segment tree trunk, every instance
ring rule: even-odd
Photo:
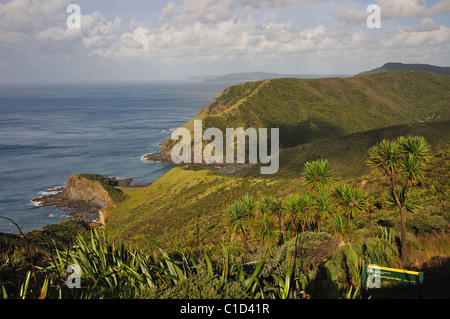
[[[245,249],[248,250],[249,250],[250,247],[249,246],[248,241],[247,243],[246,233],[244,229],[241,229],[243,242],[244,244]]]
[[[283,236],[284,238],[283,233],[282,226],[281,215],[279,218],[279,226],[280,230],[279,237],[279,243],[283,243],[284,239]]]
[[[408,255],[407,249],[406,230],[406,207],[404,206],[400,208],[401,222],[401,253],[403,261],[405,261]]]
[[[331,219],[334,231],[335,238],[337,238],[337,232],[334,219],[333,216],[330,216],[330,220]]]
[[[348,226],[347,224],[348,228],[348,240],[350,243],[351,235],[351,216],[349,213],[347,216],[348,218],[348,222],[347,220]]]

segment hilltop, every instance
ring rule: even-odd
[[[450,75],[450,67],[442,67],[433,65],[425,64],[411,64],[395,63],[389,62],[391,63],[387,63],[380,67],[372,70],[363,72],[357,75],[368,75],[388,72],[399,71],[423,71],[438,74]]]

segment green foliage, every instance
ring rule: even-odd
[[[358,285],[361,274],[360,275],[360,270],[362,262],[358,256],[361,256],[362,250],[360,246],[356,245],[347,244],[339,248],[323,266],[325,268],[329,271],[331,278],[338,283],[341,287],[356,286]]]
[[[340,183],[340,184],[335,185],[335,192],[338,203],[340,207],[343,211],[345,215],[355,218],[361,215],[365,210],[367,206],[367,193],[363,189],[351,187],[345,184]]]
[[[263,241],[265,243],[273,243],[278,237],[279,230],[276,225],[275,221],[273,220],[272,216],[267,213],[263,213],[261,217],[256,220],[254,228],[255,236],[259,239]]]
[[[363,246],[363,255],[367,260],[369,264],[374,264],[385,267],[393,267],[395,260],[398,256],[398,248],[392,243],[386,240],[379,238],[368,238]]]
[[[421,171],[429,156],[430,148],[423,136],[411,136],[405,137],[401,136],[395,140],[389,140],[383,139],[380,143],[369,150],[370,158],[369,165],[373,167],[381,170],[392,179],[395,174],[402,174],[406,175],[406,179],[413,184],[416,184],[422,175]]]
[[[389,192],[388,196],[386,197],[386,201],[390,208],[398,212],[399,208],[396,199],[397,197],[401,203],[406,203],[405,207],[408,212],[416,212],[420,207],[421,196],[420,193],[413,189],[409,188],[405,193],[402,187],[396,186],[394,192]]]
[[[356,133],[335,136],[325,139],[318,140],[288,148],[284,148],[280,150],[280,167],[275,177],[295,177],[302,173],[304,163],[315,159],[326,158],[329,162],[333,176],[337,177],[346,178],[350,177],[355,178],[369,173],[370,169],[366,162],[370,159],[369,153],[366,151],[383,139],[395,139],[401,136],[423,136],[432,146],[432,151],[435,152],[446,147],[450,138],[450,130],[446,129],[450,126],[450,121],[418,123],[414,123],[389,127],[383,127]],[[240,174],[242,176],[255,176],[259,175],[259,166],[253,169]]]
[[[408,253],[406,239],[406,212],[416,210],[418,206],[419,195],[411,191],[411,187],[418,184],[422,177],[423,170],[429,158],[430,147],[422,136],[414,136],[400,137],[396,140],[389,140],[383,139],[380,143],[369,150],[370,155],[370,159],[368,163],[371,167],[382,172],[390,181],[390,197],[388,197],[388,203],[395,206],[400,213],[401,221],[401,232],[402,258],[406,259]]]
[[[2,279],[0,296],[7,298],[279,298],[360,298],[361,271],[365,262],[393,267],[397,265],[399,255],[396,239],[398,221],[390,216],[386,209],[390,205],[379,200],[385,196],[386,181],[375,177],[364,176],[359,179],[345,180],[309,194],[301,179],[262,179],[230,177],[211,172],[176,169],[144,190],[125,190],[129,198],[110,211],[116,213],[115,226],[135,230],[132,245],[112,240],[101,231],[87,232],[86,225],[76,221],[46,227],[40,231],[32,231],[23,237],[7,234],[1,234],[0,272],[6,280]],[[448,205],[448,173],[449,152],[443,152],[429,159],[427,169],[420,168],[420,175],[401,175],[411,180],[416,176],[421,176],[414,190],[404,193],[400,189],[395,193],[402,202],[407,195],[409,205],[414,204],[415,193],[421,195],[423,204],[408,221],[408,238],[409,247],[418,255],[424,244],[417,236],[427,233],[430,239],[437,230],[444,239],[448,229],[445,212]],[[222,235],[228,224],[233,232],[248,240],[248,246],[244,249],[238,241],[228,242],[224,235],[222,242],[212,241],[195,246],[184,240],[185,248],[167,239],[176,234],[187,239],[189,234],[182,232],[196,220],[197,229],[204,229],[206,233],[214,231]],[[73,262],[83,268],[83,289],[69,290],[65,285],[67,276],[66,267]],[[333,237],[330,228],[326,227],[322,232],[312,231],[317,220],[314,211],[331,212],[333,225],[337,235]],[[133,241],[143,234],[154,234],[159,232],[167,235],[164,248],[152,240],[140,239],[146,244],[145,249]],[[416,164],[407,161],[410,156],[421,157],[416,146],[410,144],[405,164],[391,166],[398,170],[416,170]],[[440,248],[426,254],[429,259],[440,258],[448,247],[448,240],[439,240]],[[380,220],[392,220],[391,228],[375,226]],[[276,234],[287,230],[285,240],[276,242]],[[370,195],[354,186],[363,181]],[[352,244],[344,231],[351,228]],[[408,140],[400,138],[395,142],[405,146]],[[34,272],[30,267],[30,259],[36,262]],[[345,213],[352,218],[349,225]],[[434,247],[429,239],[427,248]],[[363,211],[369,213],[359,217]]]
[[[316,161],[309,162],[309,161],[304,164],[304,175],[306,182],[311,188],[311,189],[316,191],[324,188],[331,183],[331,172],[328,164],[328,160],[321,159]]]
[[[228,220],[229,226],[232,231],[237,234],[238,232],[245,233],[246,231],[247,222],[249,219],[249,217],[245,209],[241,203],[239,202],[235,202],[229,206],[228,213]]]
[[[149,296],[150,298],[169,299],[246,299],[250,297],[250,295],[247,291],[243,283],[239,281],[223,282],[218,278],[214,277],[212,278],[203,268],[199,273],[189,277],[189,278],[183,280],[177,285],[161,289],[154,289],[152,294]]]
[[[448,223],[444,216],[438,215],[420,214],[410,219],[407,223],[408,228],[412,229],[413,232],[417,235],[422,235],[426,233],[431,233],[437,231],[443,231]]]

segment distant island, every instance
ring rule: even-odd
[[[330,78],[346,78],[356,76],[367,75],[398,71],[423,71],[438,74],[450,75],[450,67],[444,67],[427,64],[409,64],[389,62],[380,67],[367,71],[356,74],[307,74],[309,73],[301,74],[286,74],[263,72],[259,71],[255,72],[243,72],[220,75],[207,75],[189,76],[187,79],[191,81],[208,82],[238,82],[255,81],[282,78],[296,78],[307,79]]]
[[[311,79],[315,78],[338,77],[349,77],[354,76],[349,74],[297,74],[285,74],[262,72],[241,72],[239,73],[232,73],[224,75],[215,75],[217,76],[209,75],[191,76],[187,79],[192,81],[211,82],[222,82],[245,81],[256,81],[269,79],[284,78],[298,78]]]

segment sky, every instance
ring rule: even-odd
[[[211,75],[257,71],[286,74],[355,74],[378,67],[388,62],[417,63],[450,66],[450,0],[371,0],[365,1],[337,0],[175,0],[0,0],[0,83],[25,82],[126,81],[183,80],[190,76]],[[376,4],[380,10],[379,28],[370,28],[366,20],[374,21],[374,11],[366,11],[370,4]],[[77,28],[72,10],[67,11],[69,4],[76,4],[80,9],[80,22]]]

